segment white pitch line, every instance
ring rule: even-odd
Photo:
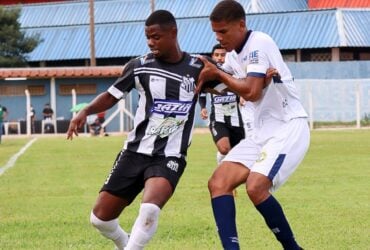
[[[34,138],[30,141],[24,146],[15,154],[13,155],[3,167],[0,167],[0,176],[8,169],[14,166],[16,161],[37,139],[38,138]]]

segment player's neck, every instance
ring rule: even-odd
[[[180,48],[178,44],[174,47],[168,52],[166,57],[164,57],[160,58],[161,61],[166,63],[170,63],[172,64],[180,62],[183,58],[184,54],[182,50]]]
[[[241,52],[244,46],[247,42],[250,35],[252,31],[250,30],[245,30],[245,31],[241,39],[240,38],[240,42],[235,50],[238,54]]]

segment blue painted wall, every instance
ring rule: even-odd
[[[290,68],[295,79],[370,79],[370,61],[353,61],[351,62],[314,62],[292,63],[287,63]],[[115,80],[115,78],[103,78],[101,79],[56,79],[57,99],[57,108],[55,111],[57,117],[63,117],[68,120],[73,116],[70,110],[72,103],[71,95],[63,96],[58,95],[59,84],[80,84],[97,83],[97,94],[99,94],[106,90]],[[42,96],[33,96],[31,100],[36,112],[36,116],[38,120],[42,119],[42,111],[44,104],[50,102],[50,98],[49,94],[50,88],[50,79],[42,80],[15,81],[11,81],[0,80],[0,84],[18,84],[37,85],[44,84],[46,88],[46,94]],[[9,112],[9,120],[25,120],[26,110],[26,100],[25,96],[0,96],[0,104],[6,106]],[[197,127],[203,127],[207,125],[207,122],[201,119],[199,113],[200,112],[199,105],[197,105],[196,112],[196,121],[195,123]],[[107,127],[107,131],[119,131],[118,115]],[[84,102],[90,102],[96,95],[79,95],[77,98],[77,103]],[[133,92],[131,96],[131,110],[134,114],[137,104],[137,93]],[[106,117],[117,109],[114,107],[108,111]],[[369,101],[364,96],[363,101]],[[303,103],[306,99],[302,98]]]

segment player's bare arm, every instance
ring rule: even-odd
[[[278,73],[276,69],[270,68],[267,70],[265,78],[253,77],[248,76],[247,78],[239,79],[235,78],[229,74],[221,70],[204,58],[200,56],[200,60],[204,63],[204,67],[200,75],[198,80],[197,91],[202,89],[204,83],[210,81],[218,81],[223,83],[227,85],[228,89],[239,94],[242,98],[248,101],[255,101],[259,100],[262,94],[262,90],[271,82],[272,77]]]
[[[109,93],[108,92],[104,92],[96,97],[93,101],[89,102],[91,103],[83,109],[71,120],[67,133],[67,139],[73,140],[73,135],[79,136],[78,135],[78,129],[82,127],[86,122],[86,117],[89,115],[94,114],[105,111],[115,105],[118,101],[118,99],[117,99]]]

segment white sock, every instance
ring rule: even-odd
[[[160,209],[157,205],[149,203],[141,203],[139,214],[132,229],[128,243],[124,250],[139,250],[143,249],[146,244],[150,241],[157,229],[158,224],[158,220]]]
[[[224,155],[219,152],[217,152],[217,157],[216,155],[217,160],[217,164],[219,165],[223,159],[224,159],[226,155]]]
[[[118,218],[113,220],[108,221],[104,221],[95,216],[93,212],[91,212],[90,221],[95,228],[104,236],[109,239],[111,239],[119,250],[123,250],[126,245],[127,245],[128,239],[128,234],[120,227],[118,222]]]

